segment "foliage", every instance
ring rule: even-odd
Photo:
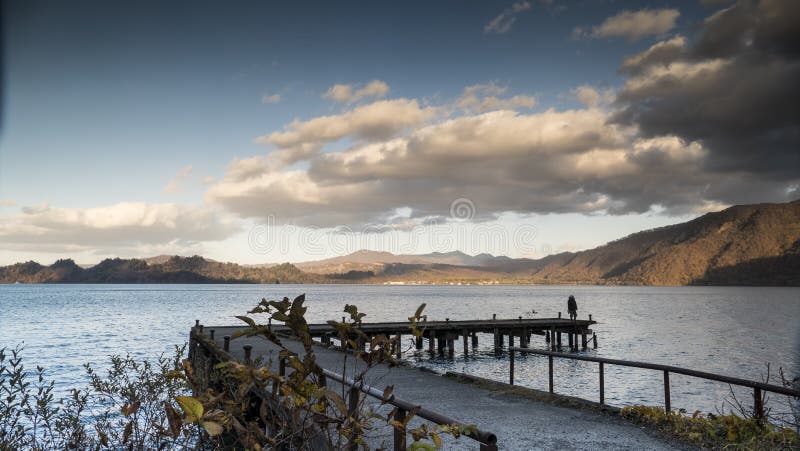
[[[226,444],[251,449],[273,448],[284,446],[301,449],[312,443],[332,449],[355,448],[369,449],[364,435],[374,429],[377,423],[388,424],[413,438],[412,447],[428,447],[437,449],[441,447],[441,434],[449,434],[456,437],[475,430],[475,426],[451,425],[422,426],[411,430],[408,425],[417,412],[410,411],[401,416],[397,408],[381,415],[381,407],[391,400],[392,386],[386,388],[379,406],[375,406],[361,390],[366,385],[369,372],[379,364],[396,365],[393,357],[401,344],[398,337],[368,336],[360,329],[365,315],[352,305],[345,306],[344,311],[350,317],[340,322],[328,321],[340,342],[361,365],[348,365],[348,354],[344,354],[340,375],[353,381],[354,390],[345,384],[339,384],[336,390],[326,379],[324,371],[317,363],[314,347],[305,316],[307,309],[303,305],[305,298],[302,294],[293,300],[269,301],[264,299],[250,311],[250,315],[268,314],[270,321],[279,321],[285,324],[302,345],[303,353],[296,353],[267,326],[258,324],[252,316],[237,316],[248,326],[231,338],[261,336],[276,346],[287,370],[284,375],[268,363],[264,365],[250,362],[240,363],[229,360],[217,365],[217,380],[206,384],[211,387],[199,387],[199,376],[190,368],[185,375],[197,387],[206,389],[192,398],[203,408],[224,413],[218,421],[226,433]],[[422,305],[411,318],[413,335],[421,336]],[[252,394],[258,394],[262,401],[254,407]]]
[[[787,428],[780,428],[752,417],[744,418],[733,414],[723,415],[708,414],[703,416],[698,410],[691,415],[673,411],[666,413],[663,407],[638,405],[625,407],[621,411],[622,416],[640,423],[653,426],[661,430],[675,435],[696,445],[714,449],[770,450],[783,449],[797,449],[800,445],[800,437],[797,432]]]
[[[139,362],[130,356],[112,356],[108,370],[101,374],[86,364],[89,386],[84,389],[72,389],[68,397],[56,401],[53,394],[54,382],[45,380],[44,368],[39,367],[31,374],[24,366],[20,347],[9,350],[0,348],[0,449],[31,449],[38,450],[61,449],[176,449],[193,447],[200,435],[191,426],[176,423],[169,413],[175,411],[175,398],[189,390],[181,375],[184,347],[176,347],[174,355],[170,357],[160,356],[156,362],[143,361]]]

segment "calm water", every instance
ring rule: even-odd
[[[599,348],[586,353],[608,357],[665,363],[758,380],[765,372],[765,364],[771,362],[774,374],[779,366],[795,375],[800,374],[800,288],[681,287],[677,288],[651,287],[426,286],[224,285],[0,285],[0,347],[24,344],[27,365],[44,365],[62,393],[69,387],[84,384],[82,363],[89,362],[102,366],[109,355],[126,353],[149,358],[185,342],[195,318],[207,325],[237,324],[233,315],[245,313],[263,297],[272,299],[306,293],[310,322],[341,318],[345,303],[357,304],[369,321],[404,320],[424,301],[429,319],[489,319],[495,312],[499,318],[550,317],[565,309],[568,294],[576,295],[581,319],[590,313],[600,323],[594,327],[599,339]],[[606,401],[612,405],[663,403],[662,377],[659,372],[613,367],[606,367]],[[507,381],[508,358],[496,358],[491,351],[492,338],[481,335],[479,352],[465,360],[458,350],[454,359],[429,358],[426,353],[413,357],[419,364],[442,371],[451,370]],[[672,407],[714,411],[728,394],[728,386],[672,374]],[[591,399],[597,399],[597,364],[556,360],[556,391]],[[518,383],[545,390],[547,386],[546,357],[528,356],[518,363]],[[544,338],[534,336],[532,347],[544,347]]]

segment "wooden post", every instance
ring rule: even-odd
[[[493,318],[491,319],[496,320],[497,319],[497,315],[495,314],[493,314]]]
[[[551,343],[551,336],[550,331],[545,331],[545,343],[547,344]]]
[[[668,415],[671,411],[670,390],[669,373],[666,369],[664,372],[664,383],[665,405],[665,410]]]
[[[548,355],[549,377],[549,392],[552,393],[554,392],[553,381],[553,357],[552,355]]]
[[[478,339],[477,334],[478,333],[474,332],[472,334],[472,346],[473,348],[477,348],[478,346]]]
[[[556,336],[556,340],[553,345],[553,348],[555,351],[556,347],[559,349],[560,349],[562,345],[562,336],[561,332],[557,332]]]
[[[394,428],[394,451],[406,451],[406,431],[399,428]],[[403,424],[406,417],[406,411],[398,408],[397,412],[395,414],[394,419]]]
[[[508,346],[511,347],[515,346],[514,345],[514,334],[512,330],[511,332],[509,332]]]
[[[529,343],[530,339],[529,333],[527,328],[523,328],[523,332],[521,337],[521,341],[520,345],[524,348],[528,348]]]
[[[501,331],[498,335],[499,341],[499,348],[502,348],[504,345],[504,335]]]
[[[281,358],[279,361],[279,375],[281,376],[285,376],[286,372],[286,360],[285,358]]]
[[[585,331],[583,331],[581,335],[582,335],[582,349],[585,350],[587,349],[587,335]]]
[[[592,314],[589,314],[588,317],[589,317],[589,321],[592,321]]]
[[[465,358],[468,354],[468,332],[465,328],[462,332],[464,357],[465,355]]]
[[[603,362],[599,362],[599,377],[600,399],[600,404],[604,406],[604,391],[605,393],[604,386],[604,364]]]
[[[421,350],[423,347],[423,340],[422,336],[418,336],[420,337],[416,337],[415,346],[417,350]]]
[[[759,420],[764,418],[764,410],[763,399],[761,395],[761,389],[757,387],[754,387],[754,417]]]
[[[215,329],[211,329],[209,330],[210,338],[213,341],[215,338]]]
[[[592,339],[593,343],[593,348],[596,349],[597,349],[597,338],[596,333],[593,333]]]
[[[500,348],[500,341],[499,336],[500,334],[499,329],[495,328],[494,331],[494,350],[496,353],[499,352]]]
[[[244,359],[245,363],[251,363],[251,359],[252,347],[251,345],[245,345],[243,346],[244,352]]]
[[[515,360],[515,353],[513,347],[511,347],[509,351],[509,381],[510,385],[514,386],[514,382]]]
[[[434,330],[430,330],[429,333],[428,343],[429,347],[429,352],[435,355],[436,349],[435,350],[436,345],[436,333]]]
[[[568,333],[568,338],[569,346],[570,350],[573,350],[573,335],[570,331],[570,333]]]
[[[231,337],[226,335],[226,336],[223,337],[223,347],[224,351],[228,352],[230,348],[230,339]]]
[[[196,327],[198,327],[200,324],[199,319],[196,319],[195,326]]]
[[[558,318],[561,319],[562,317],[562,312],[559,311],[558,314]]]
[[[448,354],[449,358],[453,358],[454,356],[454,341],[455,341],[454,337],[450,336],[447,338]]]

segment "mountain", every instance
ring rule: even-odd
[[[550,282],[567,283],[571,282],[646,285],[730,284],[743,285],[800,285],[800,200],[788,203],[734,206],[719,212],[709,213],[689,222],[636,233],[594,249],[575,253],[563,253],[540,260],[530,269],[532,282],[546,283]]]
[[[459,252],[401,255],[385,252],[361,251],[345,256],[296,264],[244,265],[218,262],[201,257],[159,256],[147,259],[107,259],[92,267],[83,268],[70,259],[60,260],[49,266],[30,261],[0,268],[0,283],[353,283],[376,283],[421,281],[429,283],[497,283],[660,285],[776,285],[800,286],[800,200],[787,203],[734,206],[719,212],[707,214],[685,223],[639,232],[590,250],[560,253],[535,260],[481,254],[472,256]]]

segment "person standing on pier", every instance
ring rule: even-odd
[[[576,320],[577,318],[577,303],[575,297],[571,294],[568,299],[568,312],[571,320]]]

